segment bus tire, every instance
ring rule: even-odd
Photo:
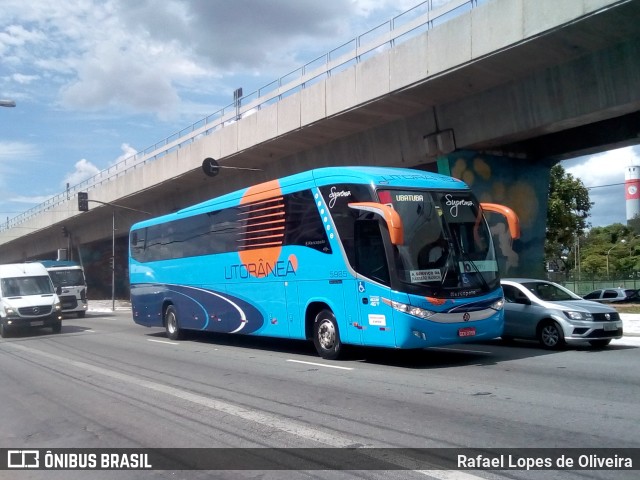
[[[341,356],[343,349],[336,320],[334,315],[330,310],[324,309],[317,314],[314,320],[313,335],[313,339],[314,345],[319,355],[323,358],[329,360],[336,360]]]
[[[179,323],[176,309],[173,305],[169,305],[165,310],[164,315],[164,322],[166,330],[167,337],[172,340],[180,340],[182,337],[182,332],[179,327]]]

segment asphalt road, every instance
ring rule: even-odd
[[[264,448],[388,447],[413,448],[640,448],[640,341],[618,341],[603,350],[572,346],[557,352],[544,351],[531,342],[505,346],[500,341],[411,352],[353,348],[344,361],[330,362],[317,357],[312,345],[304,342],[218,335],[191,335],[181,342],[168,341],[162,330],[134,325],[128,312],[89,313],[85,319],[65,318],[61,335],[45,330],[19,333],[0,341],[0,447],[5,448]],[[541,471],[330,471],[242,470],[221,472],[156,470],[150,471],[0,471],[0,478],[22,479],[297,478],[435,478],[439,479],[518,478],[562,478],[570,479],[637,478],[637,472],[603,470]]]

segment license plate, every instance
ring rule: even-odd
[[[618,326],[615,324],[607,324],[605,323],[603,328],[605,332],[606,331],[614,331],[618,330]]]
[[[38,326],[42,326],[44,325],[44,321],[31,321],[30,324],[30,326],[34,327]]]
[[[476,331],[475,327],[463,327],[465,328],[460,328],[458,331],[458,336],[461,337],[467,337],[474,336],[476,335]]]

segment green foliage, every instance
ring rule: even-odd
[[[577,254],[570,258],[570,268],[579,270],[581,274],[596,278],[606,279],[611,278],[636,278],[640,269],[640,237],[634,231],[632,227],[618,223],[602,227],[594,227],[579,239]],[[576,259],[580,263],[573,265]]]
[[[631,219],[627,221],[628,225],[633,231],[636,235],[640,234],[640,216],[636,215]]]
[[[564,272],[574,278],[578,277],[604,280],[617,279],[640,279],[640,216],[625,224],[617,223],[602,227],[589,228],[588,217],[592,206],[587,189],[580,180],[569,174],[558,164],[551,168],[545,248],[545,260],[560,263]]]
[[[565,171],[561,164],[557,164],[550,170],[550,182],[547,217],[547,227],[545,245],[545,260],[564,260],[566,269],[569,265],[569,259],[574,253],[573,249],[577,238],[584,234],[585,229],[589,226],[587,222],[590,210],[593,204],[590,200],[588,190],[581,181]]]

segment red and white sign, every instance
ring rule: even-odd
[[[626,200],[640,199],[640,179],[625,180],[625,196]]]

